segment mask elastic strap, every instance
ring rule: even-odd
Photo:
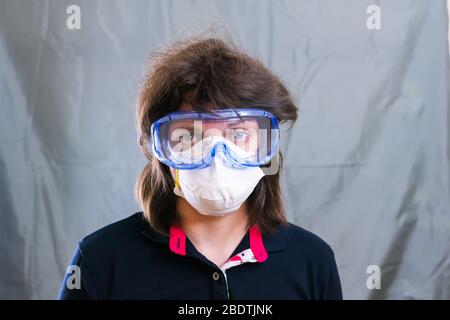
[[[177,190],[181,190],[179,182],[179,170],[177,169],[175,169],[175,187],[179,189]]]

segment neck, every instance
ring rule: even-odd
[[[245,202],[237,211],[221,216],[211,216],[201,214],[196,210],[182,197],[177,197],[177,204],[178,222],[196,247],[208,247],[215,246],[226,247],[228,243],[232,247],[242,239],[248,229],[248,220],[247,207]]]

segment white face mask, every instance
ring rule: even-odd
[[[222,216],[235,211],[241,206],[250,195],[260,180],[264,175],[263,171],[258,167],[235,168],[227,166],[223,160],[224,154],[220,152],[214,158],[210,166],[201,169],[185,170],[178,170],[178,183],[181,190],[175,185],[174,193],[179,196],[183,197],[200,213],[206,215]]]

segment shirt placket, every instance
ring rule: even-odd
[[[245,263],[253,263],[258,262],[251,248],[248,248],[235,255],[227,260],[220,268],[224,276],[226,286],[227,294],[227,299],[230,299],[229,291],[228,282],[226,271],[227,270],[233,267],[235,267]]]

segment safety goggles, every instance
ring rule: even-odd
[[[278,151],[279,147],[279,127],[277,118],[271,113],[260,109],[221,109],[208,112],[173,112],[159,119],[151,125],[152,152],[162,162],[171,167],[179,169],[197,169],[209,166],[216,155],[220,153],[226,164],[235,167],[255,167],[267,164]]]

